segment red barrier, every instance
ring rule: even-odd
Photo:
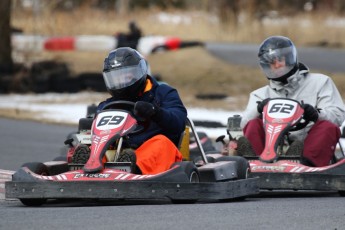
[[[69,50],[74,50],[75,48],[75,38],[73,37],[61,37],[59,38],[53,38],[47,39],[44,43],[44,49],[47,50],[55,50],[57,51],[62,50],[60,51]]]
[[[166,47],[170,50],[174,50],[179,48],[181,43],[181,39],[177,38],[170,38],[166,40],[165,43]]]

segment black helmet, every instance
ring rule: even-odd
[[[279,81],[284,81],[296,72],[298,66],[297,55],[296,47],[289,38],[281,36],[272,36],[263,41],[263,42],[260,46],[258,55],[259,59],[260,66],[268,79]],[[275,69],[271,66],[277,61],[284,62],[284,65]]]
[[[108,92],[114,97],[118,99],[127,100],[134,100],[138,96],[139,92],[144,89],[149,68],[147,62],[140,53],[133,49],[128,47],[123,47],[112,51],[107,55],[109,56],[105,58],[103,72],[103,76]]]

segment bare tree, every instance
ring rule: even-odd
[[[12,73],[13,71],[13,62],[11,52],[12,51],[11,44],[11,28],[10,24],[11,12],[11,0],[1,0],[0,3],[0,35],[1,33],[0,40],[0,76],[4,74]]]

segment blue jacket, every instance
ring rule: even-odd
[[[141,96],[138,97],[137,101],[142,101],[149,102],[159,107],[157,115],[155,115],[155,119],[150,121],[149,126],[145,131],[140,133],[131,135],[130,133],[125,140],[127,147],[136,148],[155,135],[162,134],[169,138],[177,147],[181,134],[185,129],[185,125],[187,115],[187,111],[182,102],[178,94],[177,90],[166,84],[160,84],[153,78],[148,76],[152,83],[152,89],[146,92]],[[97,112],[98,112],[108,103],[116,100],[116,98],[112,97],[102,102],[98,105]]]

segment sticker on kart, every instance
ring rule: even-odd
[[[123,126],[123,125],[127,118],[128,114],[128,113],[123,112],[119,111],[107,111],[109,112],[104,112],[98,115],[96,121],[95,125],[98,130],[109,130],[116,129]]]
[[[291,117],[295,112],[297,108],[297,102],[294,101],[280,100],[269,101],[267,113],[269,117],[277,119],[283,119]]]

